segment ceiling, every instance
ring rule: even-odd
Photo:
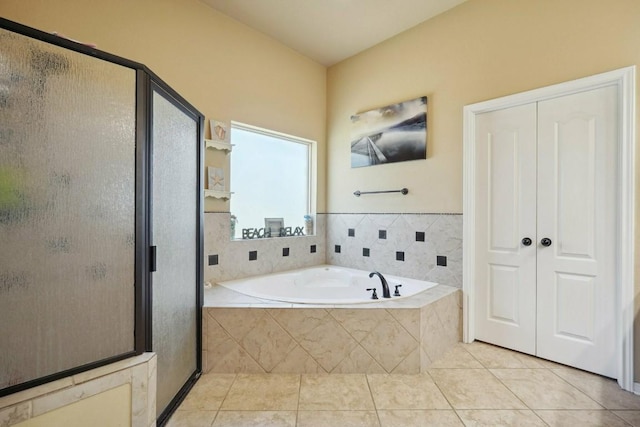
[[[201,0],[205,3],[224,14],[253,28],[273,38],[312,59],[326,66],[332,65],[358,53],[464,2],[465,0]]]

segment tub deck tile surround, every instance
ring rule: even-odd
[[[394,301],[349,305],[316,305],[283,303],[249,297],[219,286],[206,290],[203,319],[206,336],[203,340],[203,372],[222,373],[352,373],[371,374],[375,373],[414,374],[427,371],[432,362],[454,347],[461,340],[461,290],[452,287],[439,285],[413,297]]]

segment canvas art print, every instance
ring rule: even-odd
[[[426,159],[426,143],[427,129],[426,125],[427,113],[427,96],[376,109],[352,116],[353,129],[351,145],[351,168],[422,159]]]

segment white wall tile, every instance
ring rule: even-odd
[[[327,263],[341,266],[374,271],[405,277],[431,281],[460,288],[462,275],[462,215],[436,214],[368,214],[363,216],[359,214],[327,214]],[[436,259],[438,255],[447,257],[447,267],[436,266]],[[425,232],[425,242],[416,241],[416,232]],[[396,252],[404,252],[404,261],[396,261]],[[379,230],[386,230],[386,239],[379,239]],[[370,257],[363,256],[363,248],[370,248]],[[348,237],[348,228],[354,228],[355,237]],[[334,252],[335,245],[341,245],[341,253]]]

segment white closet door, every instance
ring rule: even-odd
[[[617,89],[611,86],[538,103],[538,233],[537,352],[538,356],[611,377],[616,377],[615,297],[616,293],[616,220],[617,190],[616,186],[617,142]],[[550,239],[549,246],[543,246],[543,238]]]
[[[476,185],[477,190],[476,221],[478,228],[476,236],[476,260],[477,272],[475,308],[476,339],[535,355],[536,329],[536,130],[536,103],[478,115],[476,123],[476,148],[477,152]],[[528,246],[523,241],[526,237],[532,241]]]

